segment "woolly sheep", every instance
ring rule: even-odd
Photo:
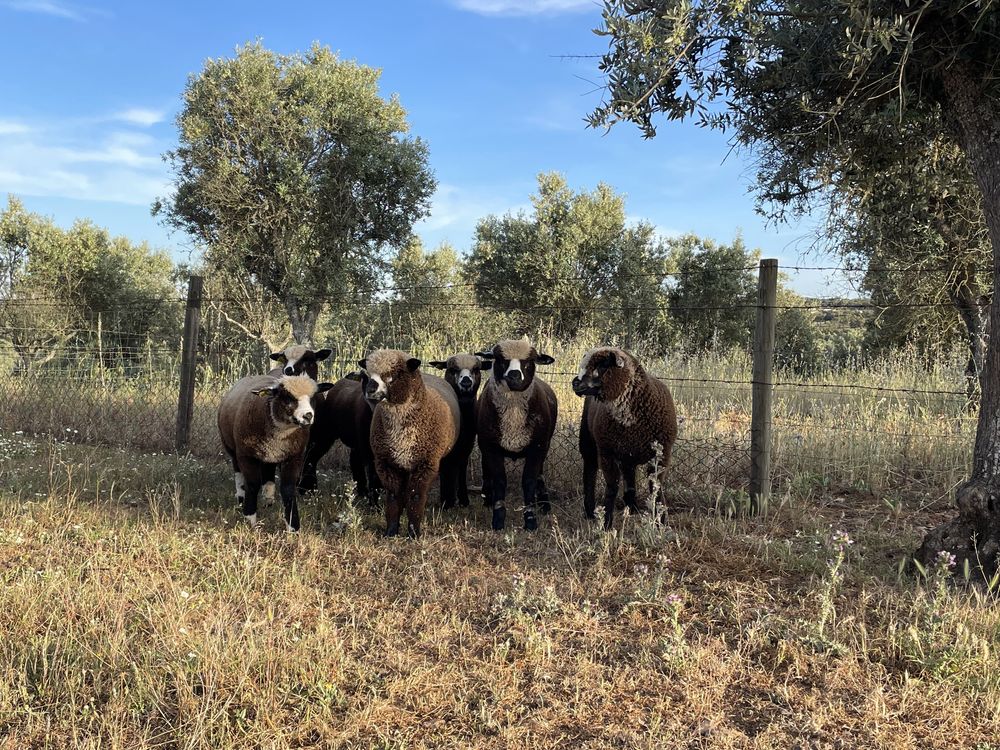
[[[621,348],[600,347],[587,352],[581,360],[579,374],[571,381],[574,392],[585,399],[581,422],[579,446],[584,465],[584,498],[585,514],[588,519],[596,519],[595,479],[599,464],[606,483],[604,527],[611,529],[621,474],[625,480],[624,503],[632,512],[639,511],[636,488],[637,467],[653,460],[655,454],[654,443],[662,447],[662,456],[658,464],[661,475],[666,471],[677,434],[676,410],[669,388],[660,380],[647,374],[637,359]]]
[[[399,519],[404,506],[407,514],[409,536],[418,537],[429,488],[440,472],[453,470],[444,462],[456,444],[460,428],[460,416],[457,400],[452,389],[442,378],[420,373],[420,361],[399,350],[382,349],[372,352],[358,364],[370,376],[365,391],[366,398],[378,403],[373,414],[370,441],[378,475],[385,489],[386,537],[399,534]]]
[[[280,492],[284,506],[284,517],[288,531],[297,531],[300,525],[296,499],[296,487],[314,414],[312,397],[332,387],[330,383],[318,384],[306,375],[274,377],[263,375],[245,377],[237,382],[223,397],[218,410],[217,421],[220,437],[234,469],[237,501],[241,504],[244,516],[253,527],[257,522],[257,500],[262,484],[273,484],[277,467],[280,477]]]
[[[503,530],[506,518],[505,499],[507,482],[504,459],[523,459],[522,488],[524,503],[524,529],[537,530],[535,510],[536,495],[543,513],[549,512],[549,500],[542,473],[555,429],[558,410],[557,399],[551,387],[535,374],[536,364],[549,365],[555,361],[551,356],[539,353],[527,340],[506,340],[500,342],[490,351],[479,352],[479,356],[492,358],[492,376],[488,379],[478,403],[477,435],[483,458],[484,486],[488,487],[492,509],[492,529]]]

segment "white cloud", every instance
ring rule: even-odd
[[[27,133],[29,130],[28,126],[22,123],[8,120],[0,120],[0,136],[13,135]]]
[[[131,108],[114,114],[112,119],[140,126],[151,126],[164,121],[166,113],[162,111],[143,108]]]
[[[147,206],[157,197],[169,192],[168,172],[160,157],[161,146],[147,134],[118,130],[106,130],[97,119],[80,118],[7,129],[0,143],[0,183],[5,193],[114,202]],[[11,124],[0,121],[0,127]]]
[[[472,241],[476,225],[479,220],[489,215],[515,214],[521,211],[531,211],[531,204],[501,197],[493,188],[488,191],[477,188],[441,183],[433,196],[430,216],[416,225],[415,229],[429,247],[445,240],[460,248],[467,247]],[[524,186],[511,186],[510,195],[522,195],[526,192]]]
[[[86,20],[85,10],[75,8],[68,5],[50,0],[8,0],[1,5],[12,10],[47,15],[77,21],[82,21]]]
[[[588,10],[595,11],[599,10],[600,6],[596,0],[453,0],[454,4],[461,9],[485,15],[534,15],[579,12]]]

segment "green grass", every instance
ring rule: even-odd
[[[721,497],[690,493],[662,528],[645,517],[620,519],[609,535],[582,521],[580,497],[565,492],[537,534],[489,532],[482,508],[431,514],[421,541],[383,540],[381,515],[353,506],[341,473],[323,475],[323,494],[303,502],[303,533],[284,534],[277,507],[264,511],[265,529],[252,533],[239,519],[227,469],[213,461],[3,435],[0,447],[0,748],[349,748],[511,747],[760,748],[791,747],[942,748],[995,746],[1000,726],[1000,613],[983,594],[897,574],[926,527],[951,513],[948,503],[900,489],[895,513],[869,491],[790,482],[765,518],[739,517]],[[839,564],[829,539],[835,529],[851,535]]]

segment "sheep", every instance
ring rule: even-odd
[[[492,373],[479,400],[477,422],[477,436],[483,457],[484,485],[488,487],[492,508],[492,528],[499,531],[504,528],[506,519],[505,498],[507,485],[504,458],[525,459],[522,475],[522,489],[524,501],[524,529],[531,531],[537,529],[535,502],[537,495],[543,515],[549,511],[549,500],[542,473],[556,425],[558,406],[555,394],[551,387],[535,375],[536,364],[548,365],[554,363],[554,357],[540,353],[525,339],[500,341],[491,351],[480,352],[477,356],[493,358]]]
[[[382,486],[378,477],[370,444],[370,433],[374,404],[364,397],[364,389],[368,381],[367,375],[363,372],[350,374],[340,380],[325,394],[317,398],[315,404],[316,416],[311,430],[301,479],[299,485],[300,491],[314,490],[317,486],[317,464],[339,439],[349,448],[349,463],[358,496],[366,498],[373,505],[378,503],[378,493]]]
[[[268,374],[273,377],[280,377],[284,375],[295,375],[306,374],[318,383],[318,362],[325,360],[331,356],[332,350],[327,348],[314,351],[302,345],[293,345],[281,351],[270,354],[270,359],[278,362],[282,365],[271,370]]]
[[[270,483],[273,487],[276,467],[280,467],[280,491],[284,506],[284,517],[288,531],[298,531],[300,525],[296,497],[296,481],[300,472],[314,412],[312,397],[333,387],[330,383],[318,384],[306,375],[274,377],[264,375],[241,378],[225,395],[218,408],[217,423],[222,442],[234,469],[237,501],[241,504],[244,516],[252,527],[257,524],[257,500],[262,484]]]
[[[574,392],[585,399],[580,429],[579,447],[583,458],[584,506],[586,519],[595,519],[595,484],[597,468],[599,464],[606,483],[604,528],[611,529],[620,476],[624,474],[625,484],[624,499],[626,507],[635,512],[639,511],[636,489],[637,467],[654,459],[656,443],[663,449],[658,471],[665,473],[677,435],[677,421],[675,407],[669,388],[660,380],[649,375],[634,356],[620,348],[600,347],[587,352],[581,360],[579,374],[571,381]]]
[[[454,390],[459,406],[461,421],[459,437],[451,457],[453,472],[448,472],[448,476],[455,476],[456,482],[445,485],[446,474],[442,475],[442,483],[441,494],[444,508],[449,509],[457,505],[464,507],[469,506],[469,498],[467,482],[468,463],[476,440],[476,398],[481,382],[481,370],[486,358],[471,354],[461,353],[451,357],[446,361],[430,361],[429,365],[445,372],[444,379]]]
[[[387,492],[385,500],[386,536],[397,536],[402,508],[406,507],[409,537],[418,537],[430,486],[439,473],[453,470],[444,461],[455,447],[460,431],[460,414],[457,400],[451,387],[441,378],[419,372],[420,361],[399,350],[382,349],[372,352],[358,364],[370,376],[364,392],[367,398],[378,403],[373,414],[370,436],[370,442],[378,475]]]

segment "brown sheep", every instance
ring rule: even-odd
[[[373,414],[370,442],[378,475],[385,489],[386,537],[399,534],[399,519],[404,506],[407,512],[409,537],[418,537],[429,488],[440,472],[453,470],[444,461],[457,443],[460,427],[460,414],[457,400],[451,387],[441,378],[419,373],[420,360],[398,350],[381,349],[371,353],[359,363],[370,378],[365,390],[366,397],[378,403]]]
[[[574,392],[585,399],[580,431],[580,450],[583,457],[585,514],[588,519],[596,519],[595,486],[597,467],[601,468],[606,484],[604,527],[611,529],[620,476],[625,475],[624,503],[631,511],[638,512],[636,481],[638,467],[653,460],[655,455],[654,442],[663,447],[659,466],[661,474],[666,471],[677,435],[677,422],[675,408],[669,388],[660,380],[649,375],[634,356],[619,348],[601,347],[584,354],[579,373],[572,382]]]
[[[377,474],[370,444],[370,432],[374,406],[364,395],[364,388],[368,381],[367,374],[363,373],[352,373],[339,381],[326,393],[315,400],[316,417],[312,428],[299,487],[303,491],[315,490],[317,486],[317,464],[339,439],[349,448],[349,461],[352,477],[355,482],[357,496],[366,498],[372,505],[377,504],[379,491],[382,487]]]
[[[318,362],[325,360],[331,356],[332,350],[327,348],[314,351],[303,345],[292,345],[282,351],[270,354],[270,359],[278,362],[282,365],[271,370],[268,374],[273,377],[280,377],[284,375],[297,375],[306,374],[318,383]]]
[[[314,415],[312,397],[332,387],[330,383],[318,384],[306,375],[284,376],[279,379],[264,375],[241,378],[225,395],[218,408],[217,423],[222,443],[231,460],[235,474],[236,496],[250,525],[256,525],[258,494],[263,484],[274,482],[276,467],[280,473],[280,491],[284,506],[284,517],[288,531],[299,531],[299,518],[296,500],[296,487]]]
[[[481,382],[481,372],[485,358],[472,354],[455,354],[446,361],[431,361],[429,365],[445,372],[444,379],[454,390],[459,406],[461,421],[459,438],[451,457],[456,482],[445,484],[446,477],[443,473],[441,493],[444,508],[448,509],[457,505],[464,507],[469,505],[467,478],[469,459],[475,444],[477,427],[476,419],[477,411],[476,398]]]
[[[539,353],[527,340],[506,340],[498,343],[491,352],[480,352],[479,356],[493,358],[492,376],[488,379],[478,403],[477,435],[483,458],[484,486],[488,488],[492,509],[492,529],[503,530],[506,518],[505,499],[507,482],[504,460],[508,458],[525,460],[522,476],[522,489],[524,501],[524,529],[537,530],[535,510],[536,495],[543,514],[549,512],[549,500],[542,473],[556,425],[558,406],[555,394],[550,386],[535,375],[536,364],[548,365],[556,361],[551,356]]]

